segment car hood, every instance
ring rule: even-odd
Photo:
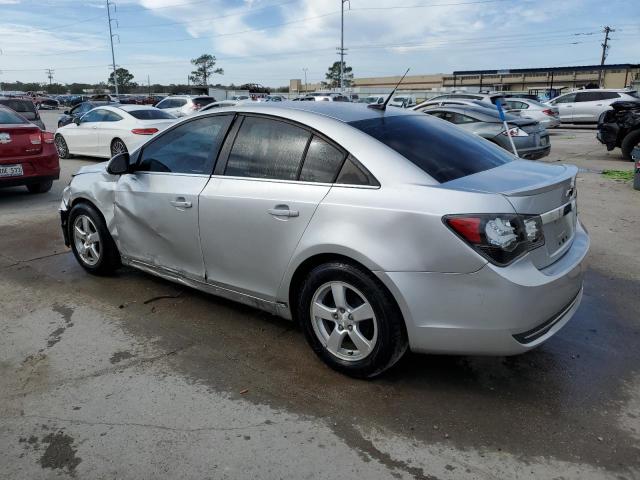
[[[99,163],[85,166],[80,168],[73,176],[93,173],[105,173],[109,161]]]

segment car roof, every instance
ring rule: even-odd
[[[360,103],[342,102],[284,102],[282,103],[257,102],[251,103],[238,104],[232,109],[239,111],[268,114],[273,113],[286,115],[287,110],[307,112],[332,118],[345,123],[349,123],[369,119],[402,115],[423,115],[422,113],[398,108],[389,108],[383,111],[378,109],[370,108],[365,104]]]

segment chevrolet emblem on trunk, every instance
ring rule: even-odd
[[[0,144],[7,144],[11,142],[11,135],[5,132],[0,132]]]

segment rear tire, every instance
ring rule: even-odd
[[[52,179],[48,181],[32,184],[30,184],[26,186],[29,192],[33,194],[45,193],[51,190],[53,183]]]
[[[75,257],[82,267],[91,274],[100,275],[109,275],[115,272],[121,265],[120,256],[116,245],[107,228],[103,217],[93,206],[86,203],[78,203],[70,210],[68,225],[71,247]]]
[[[623,140],[621,144],[622,155],[623,159],[627,160],[632,161],[631,155],[632,151],[635,147],[640,147],[640,128],[627,134]]]
[[[344,374],[358,378],[373,378],[394,365],[406,352],[408,345],[407,335],[401,312],[389,292],[371,273],[360,267],[342,262],[332,262],[315,267],[307,276],[302,285],[295,307],[296,317],[300,322],[308,342],[316,354],[330,367]]]
[[[113,157],[122,153],[128,153],[128,150],[126,144],[121,140],[122,139],[116,138],[112,140],[110,149],[112,158]]]
[[[57,152],[60,159],[67,159],[71,157],[68,147],[64,138],[61,134],[56,134],[54,141]]]

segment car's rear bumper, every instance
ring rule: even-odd
[[[48,151],[41,155],[28,156],[24,156],[13,158],[3,158],[0,163],[2,165],[22,165],[24,174],[20,176],[8,177],[0,177],[0,187],[11,187],[39,183],[51,180],[55,180],[59,179],[60,171],[58,156],[53,146],[46,146]]]
[[[508,267],[498,267],[488,264],[476,272],[467,274],[423,272],[377,272],[379,277],[391,291],[398,302],[406,323],[410,346],[413,351],[427,353],[456,354],[510,355],[524,352],[545,342],[567,323],[579,307],[582,296],[584,260],[589,248],[589,237],[582,227],[578,226],[572,246],[560,260],[539,271],[526,256]]]
[[[518,149],[518,153],[519,157],[524,159],[533,160],[539,159],[549,155],[551,147],[550,144],[543,147],[537,147],[533,148],[523,149],[522,150]]]

